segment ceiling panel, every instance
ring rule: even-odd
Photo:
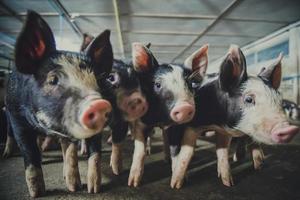
[[[146,43],[150,42],[153,44],[151,48],[159,59],[165,62],[171,61],[181,50],[187,46],[203,31],[210,25],[213,21],[233,0],[191,0],[187,1],[177,0],[167,0],[163,1],[159,0],[118,0],[122,35],[126,58],[131,56],[131,42],[139,42]],[[210,61],[219,57],[225,54],[230,44],[234,43],[242,46],[250,43],[300,19],[300,0],[244,0],[239,3],[223,17],[176,61],[180,62],[203,44],[210,43],[209,57]],[[60,0],[61,4],[65,7],[71,18],[83,32],[87,32],[93,35],[97,35],[105,29],[112,29],[111,39],[116,58],[121,56],[120,42],[117,36],[117,29],[113,6],[111,0]],[[59,16],[57,11],[48,0],[2,0],[2,2],[15,12],[24,20],[27,9],[32,9],[42,14],[54,32],[58,48],[69,50],[78,51],[82,41],[63,17]],[[14,17],[9,16],[9,12],[0,6],[0,31],[3,35],[14,39],[21,30],[23,24]],[[5,39],[0,37],[0,42]]]
[[[183,14],[206,15],[218,15],[221,11],[223,9],[232,1],[230,0],[201,0],[203,1],[197,0],[191,0],[187,1],[177,0],[168,0],[164,1],[158,0],[150,0],[152,1],[144,0],[124,0],[120,7],[129,7],[130,11],[136,13],[168,14]]]
[[[48,0],[0,0],[15,11],[14,12],[20,13],[21,12],[27,12],[28,9],[33,10],[34,10],[37,12],[56,12],[54,8],[51,5]]]
[[[231,18],[256,19],[260,20],[279,21],[286,22],[290,23],[294,21],[299,20],[300,14],[300,5],[299,0],[248,0],[244,0],[228,15],[225,17]]]
[[[114,12],[112,2],[111,0],[61,0],[61,2],[70,14],[71,13],[107,13],[111,12],[112,13]]]

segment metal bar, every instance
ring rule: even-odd
[[[236,6],[237,4],[241,2],[241,0],[234,0],[221,12],[219,16],[212,21],[206,28],[206,29],[201,32],[195,39],[191,41],[187,47],[186,47],[181,51],[173,58],[171,62],[173,62],[186,52],[190,47],[194,44],[204,35],[213,27],[218,23],[220,19]]]
[[[83,34],[81,30],[74,20],[71,17],[71,16],[59,0],[48,0],[51,5],[57,10],[59,14],[63,16],[67,23],[69,23],[69,24],[74,31],[80,38],[81,39],[83,38]]]
[[[123,29],[123,32],[133,33],[137,34],[141,34],[158,35],[199,35],[199,32],[177,31],[160,31],[142,30],[138,30],[124,31]],[[214,36],[231,37],[245,37],[260,38],[264,36],[255,35],[257,36],[251,35],[237,34],[219,33],[208,33],[205,35],[210,36]]]
[[[188,45],[184,44],[180,44],[164,43],[151,43],[151,47],[155,46],[156,47],[176,47],[174,48],[179,47],[185,47]],[[209,48],[227,48],[230,46],[226,45],[210,45]],[[194,47],[200,47],[203,45],[194,45]]]
[[[119,10],[117,0],[113,0],[114,13],[115,13],[116,26],[118,37],[120,48],[121,54],[122,52],[122,57],[125,58],[124,41],[123,43],[122,32],[120,22],[119,14]]]
[[[192,32],[174,31],[163,31],[141,30],[122,30],[122,33],[142,34],[149,35],[172,35],[191,36],[195,36],[199,35],[199,32]],[[226,37],[233,37],[252,38],[260,38],[264,36],[256,35],[251,35],[237,34],[219,33],[207,33],[206,36],[214,36],[219,37],[217,36]],[[14,34],[19,33],[19,30],[6,30],[0,29],[0,32],[2,32],[10,34]],[[115,30],[111,30],[112,33],[117,33],[117,31]],[[89,34],[93,34],[95,33],[91,33]],[[95,34],[97,34],[96,32]]]
[[[22,23],[23,23],[23,19],[13,10],[2,1],[0,1],[0,6],[8,12],[8,14],[14,17],[19,21]]]
[[[133,13],[129,14],[127,13],[120,14],[120,16],[125,17],[123,16],[135,17],[156,18],[160,18],[181,19],[194,19],[213,20],[215,19],[219,16],[213,15],[203,15],[183,14],[163,14],[157,13],[159,14],[145,13]],[[291,22],[288,21],[282,20],[272,20],[260,18],[253,18],[233,17],[225,17],[221,20],[233,21],[252,22],[277,23],[282,24],[286,24]],[[83,17],[111,17],[116,15],[113,13],[87,13],[83,12],[77,13],[73,12],[75,13],[69,13],[70,16]],[[59,13],[53,12],[41,12],[40,15],[48,17],[61,15]],[[16,16],[21,17],[21,16],[25,16],[28,14],[25,12],[19,12],[21,13],[16,13]],[[9,16],[6,14],[1,12],[0,16]]]

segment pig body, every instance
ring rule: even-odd
[[[237,47],[233,46],[229,51],[228,55],[222,63],[219,76],[213,80],[205,84],[195,93],[196,111],[195,117],[188,125],[184,125],[180,127],[172,127],[169,131],[169,137],[172,142],[171,147],[171,152],[173,152],[172,163],[173,173],[171,183],[171,187],[179,188],[182,186],[184,175],[194,151],[194,147],[197,137],[196,135],[203,132],[213,130],[217,132],[216,146],[217,150],[218,166],[218,173],[225,185],[229,186],[233,184],[228,158],[228,149],[231,141],[231,137],[240,136],[247,134],[256,141],[267,144],[287,143],[299,130],[296,126],[290,125],[281,108],[281,98],[277,90],[279,86],[281,77],[281,57],[279,57],[273,65],[265,69],[256,77],[247,75],[245,59],[242,53]],[[172,139],[172,134],[178,138]],[[181,146],[180,150],[177,146]],[[177,156],[178,150],[180,152]]]
[[[10,74],[5,102],[8,119],[12,128],[12,132],[24,158],[25,166],[25,175],[29,193],[33,198],[44,194],[45,188],[41,166],[41,155],[36,140],[38,134],[52,134],[70,142],[83,138],[88,138],[90,145],[88,180],[88,191],[98,192],[101,175],[100,169],[92,167],[99,159],[100,155],[101,135],[98,135],[107,121],[112,106],[104,97],[101,92],[105,91],[106,77],[111,69],[112,61],[112,51],[109,39],[109,31],[104,32],[96,38],[86,54],[80,54],[56,50],[54,38],[51,30],[47,23],[35,12],[29,11],[26,22],[16,44],[15,53],[16,69]],[[64,161],[64,173],[68,189],[73,192],[80,187],[80,180],[77,161],[77,153],[73,143],[66,147],[66,153]]]

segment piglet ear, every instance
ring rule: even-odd
[[[268,67],[267,68],[263,68],[258,75],[260,77],[265,80],[269,81],[272,87],[276,90],[279,88],[281,81],[282,72],[282,68],[281,61],[283,57],[283,55],[281,52],[278,57],[276,59],[273,64],[272,64]]]
[[[86,55],[91,58],[92,64],[92,66],[96,74],[102,74],[106,75],[110,73],[112,68],[113,59],[113,55],[112,48],[110,41],[110,30],[106,30],[103,32],[95,38],[87,48],[86,51]]]
[[[85,50],[92,41],[93,41],[94,37],[91,35],[87,33],[84,33],[83,35],[83,39],[82,44],[80,48],[80,51],[82,52],[86,51]]]
[[[140,72],[144,72],[148,71],[157,66],[158,66],[158,62],[157,61],[149,49],[140,43],[133,43],[132,46],[132,60],[135,71]]]
[[[246,60],[242,52],[238,46],[236,45],[231,45],[228,53],[224,61],[222,62],[220,70],[219,82],[221,87],[224,91],[230,92],[240,86],[240,84],[244,82],[247,78]]]
[[[204,45],[200,48],[200,49],[196,51],[184,61],[184,67],[185,67],[192,70],[193,72],[197,72],[201,75],[200,76],[204,77],[206,73],[208,62],[208,44]]]
[[[53,34],[50,28],[46,22],[42,19],[40,15],[33,11],[28,11],[27,19],[23,28],[17,40],[15,50],[15,61],[16,67],[21,73],[30,74],[34,74],[38,69],[42,61],[53,52],[56,51],[55,42]]]
[[[149,43],[145,46],[149,49],[150,49],[151,45],[151,43]]]

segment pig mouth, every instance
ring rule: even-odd
[[[132,121],[137,120],[137,119],[142,117],[148,110],[149,105],[145,98],[138,96],[139,97],[135,97],[133,93],[125,98],[120,102],[118,107],[119,107],[126,119]]]
[[[278,144],[282,144],[290,142],[295,135],[299,132],[299,127],[292,125],[291,125],[288,123],[281,123],[281,124],[274,125],[276,126],[271,130],[271,138],[274,143]]]
[[[122,110],[128,120],[136,120],[140,118],[144,115],[145,115],[148,110],[148,104],[146,103],[144,103],[143,106],[137,106],[134,110],[134,111],[131,110],[127,108],[123,108]]]

